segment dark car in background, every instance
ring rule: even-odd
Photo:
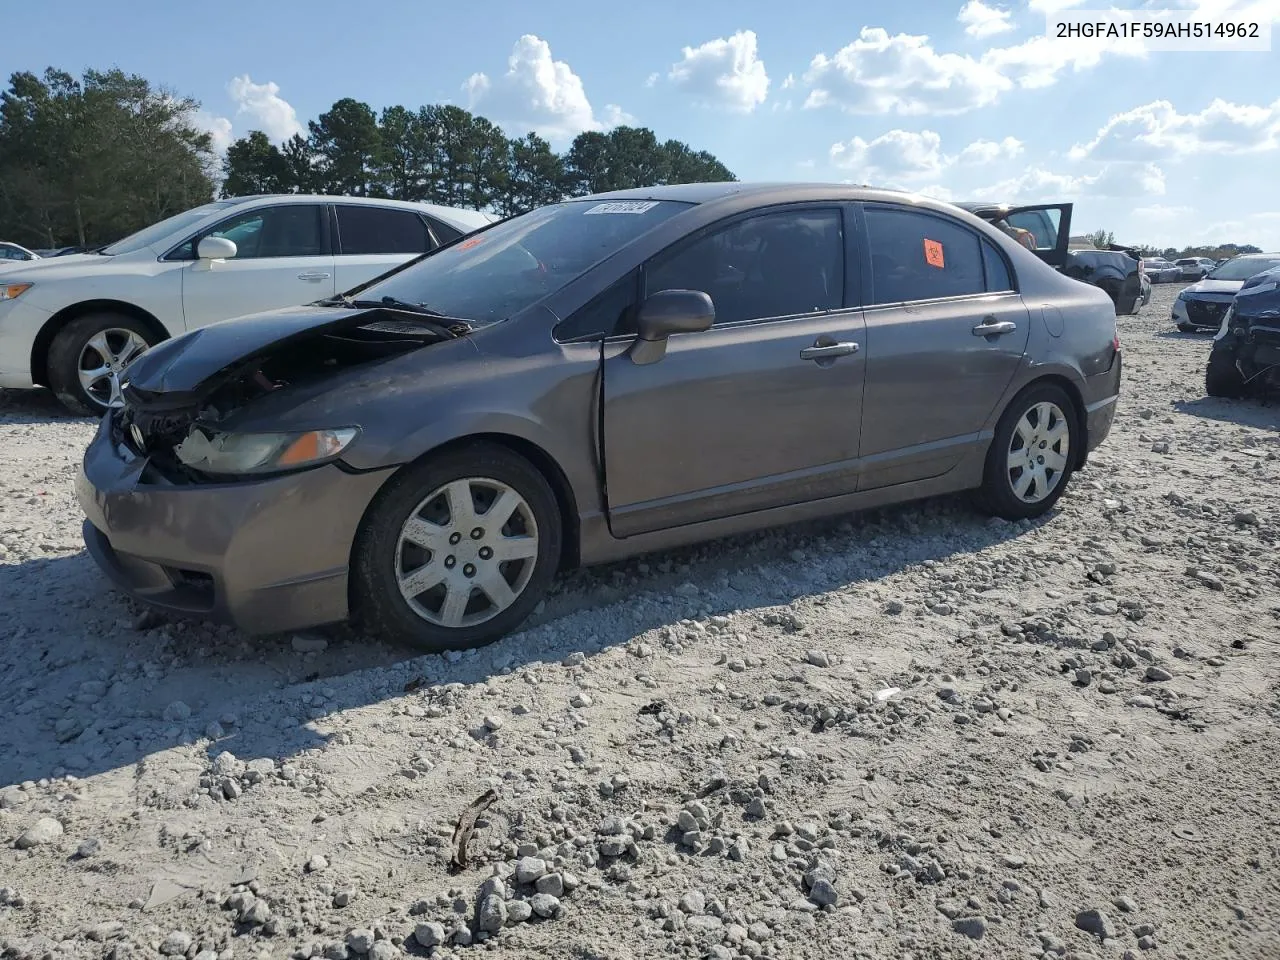
[[[975,490],[986,510],[1011,520],[1043,515],[1110,429],[1120,388],[1121,354],[1112,302],[1100,290],[1067,279],[1003,233],[946,203],[849,186],[732,182],[645,188],[560,202],[482,229],[330,301],[215,323],[155,345],[126,368],[123,407],[108,411],[85,455],[78,487],[87,546],[102,569],[133,596],[171,610],[233,621],[252,632],[276,632],[355,617],[386,636],[438,650],[487,642],[517,627],[537,604],[557,571],[798,520],[961,490]]]
[[[1280,265],[1246,280],[1225,311],[1212,346],[1206,372],[1206,392],[1213,397],[1238,398],[1252,395],[1259,396],[1280,391]]]
[[[1171,309],[1171,319],[1181,332],[1219,329],[1224,311],[1247,280],[1255,275],[1280,266],[1280,253],[1243,254],[1229,259],[1202,279],[1180,292]]]
[[[1004,232],[1012,234],[1044,261],[1067,276],[1103,289],[1111,299],[1117,315],[1135,314],[1147,298],[1142,283],[1143,268],[1141,259],[1132,248],[1114,245],[1106,250],[1094,248],[1072,248],[1070,241],[1070,227],[1073,204],[1047,204],[1019,206],[999,203],[963,202],[956,205],[995,225]]]

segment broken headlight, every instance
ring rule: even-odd
[[[1220,340],[1225,337],[1228,331],[1230,321],[1235,312],[1235,304],[1234,300],[1226,309],[1223,314],[1222,320],[1218,331],[1213,338],[1215,341]]]
[[[178,461],[191,468],[205,473],[229,476],[280,472],[316,465],[336,458],[354,441],[360,431],[354,427],[310,431],[299,433],[221,433],[198,425],[193,427],[186,438],[173,449]]]

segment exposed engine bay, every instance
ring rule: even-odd
[[[188,439],[207,440],[229,416],[268,395],[285,390],[299,390],[326,381],[339,371],[370,365],[467,333],[467,324],[417,315],[408,320],[397,310],[371,310],[358,315],[359,325],[315,330],[311,335],[287,338],[263,350],[256,351],[204,381],[198,390],[186,392],[153,392],[129,383],[123,388],[124,406],[109,413],[112,440],[135,456],[144,455],[151,459],[143,479],[165,483],[227,483],[237,478],[211,476],[183,463],[176,451]],[[369,320],[372,314],[382,314],[381,318]]]
[[[1206,378],[1207,391],[1211,396],[1234,397],[1268,397],[1280,395],[1280,272],[1269,271],[1248,281],[1227,309],[1213,343]]]

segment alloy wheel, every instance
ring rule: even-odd
[[[402,525],[395,550],[395,570],[400,593],[413,612],[431,624],[448,628],[472,627],[492,619],[515,603],[533,575],[539,551],[539,532],[532,508],[523,496],[510,485],[494,479],[476,477],[450,481],[421,500]]]
[[[1070,429],[1065,414],[1057,404],[1045,400],[1031,406],[1018,421],[1011,438],[1007,459],[1008,478],[1014,495],[1025,503],[1036,503],[1046,498],[1056,489],[1066,472],[1070,450]]]
[[[77,372],[82,389],[88,398],[100,407],[120,407],[123,403],[120,387],[121,375],[130,362],[147,349],[149,345],[144,338],[134,331],[123,328],[108,328],[93,335],[82,347],[77,364]]]

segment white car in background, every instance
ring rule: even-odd
[[[51,387],[64,405],[73,412],[98,415],[120,402],[120,373],[130,361],[152,344],[189,330],[247,314],[314,302],[354,288],[413,258],[495,221],[492,214],[415,202],[306,195],[272,195],[223,199],[180,213],[94,252],[33,260],[0,271],[0,388]]]
[[[6,241],[0,241],[0,268],[15,263],[25,262],[40,259],[38,254],[18,244]]]

